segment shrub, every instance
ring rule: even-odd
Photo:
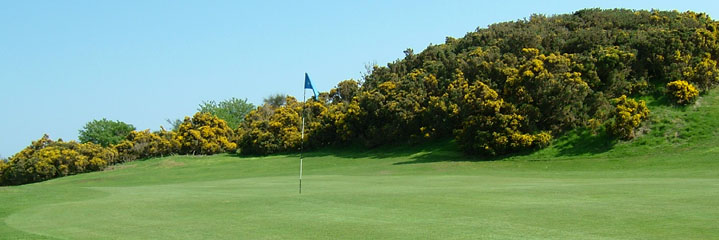
[[[461,103],[461,110],[464,120],[459,129],[455,130],[455,135],[460,146],[466,152],[488,155],[498,155],[545,146],[551,141],[552,136],[547,131],[534,134],[527,133],[525,117],[516,113],[514,107],[499,97],[498,93],[482,82],[478,81],[471,85],[467,85],[461,78],[452,83],[460,88],[464,88]]]
[[[635,130],[640,126],[641,122],[647,119],[650,112],[644,101],[637,101],[622,95],[621,97],[614,99],[615,103],[615,111],[612,113],[613,121],[610,125],[609,129],[614,136],[627,140],[635,138]]]
[[[498,113],[488,116],[478,115],[472,116],[462,123],[464,127],[455,131],[456,137],[461,148],[465,151],[471,153],[478,153],[491,156],[498,155],[544,147],[550,143],[552,137],[549,132],[540,132],[535,134],[527,133],[522,131],[523,126],[526,119],[520,115],[516,114],[508,114]]]
[[[299,150],[301,143],[301,118],[302,104],[298,102],[294,97],[287,97],[283,100],[276,99],[272,102],[268,102],[254,110],[248,115],[242,126],[238,131],[239,139],[240,153],[247,154],[267,154],[291,150]],[[310,128],[309,119],[307,119],[306,135],[310,132]],[[276,102],[282,102],[282,105],[277,105]],[[308,101],[317,103],[312,100]]]
[[[320,103],[312,104],[324,109],[318,117],[321,122],[318,128],[313,128],[310,136],[307,140],[318,146],[321,145],[330,145],[334,143],[340,143],[352,141],[362,129],[357,129],[358,124],[359,126],[361,110],[356,101],[352,101],[348,102],[339,102],[326,107]]]
[[[97,144],[91,143],[78,144],[72,140],[69,144],[77,144],[77,148],[75,150],[80,154],[87,157],[88,162],[85,168],[85,172],[94,171],[99,171],[104,169],[108,165],[116,163],[118,160],[118,154],[116,150],[112,148],[107,148]]]
[[[584,101],[591,92],[589,85],[583,80],[580,73],[572,70],[578,64],[571,62],[577,57],[573,54],[538,54],[539,49],[526,48],[522,51],[528,56],[518,68],[507,68],[508,77],[503,90],[504,99],[518,106],[518,112],[527,118],[533,120],[528,122],[533,129],[546,129],[554,131],[558,131],[571,128],[581,124],[586,120],[587,114]],[[615,61],[620,61],[619,56],[615,56]]]
[[[232,129],[228,127],[225,121],[211,114],[198,112],[192,118],[186,117],[180,126],[174,139],[180,144],[179,153],[184,154],[212,154],[235,150],[237,146],[234,142],[235,133]]]
[[[706,53],[704,57],[691,69],[691,73],[688,80],[692,81],[695,84],[703,91],[709,90],[713,86],[719,83],[719,69],[717,69],[717,61],[713,60],[710,53]]]
[[[165,131],[163,127],[162,130],[158,132],[152,133],[148,130],[140,131],[132,131],[125,140],[113,147],[118,150],[120,161],[126,162],[144,158],[170,155],[177,152],[180,147],[180,143],[175,138],[176,134],[171,131]]]
[[[135,127],[129,124],[119,121],[111,121],[104,118],[101,120],[94,120],[86,124],[79,132],[79,138],[80,142],[85,143],[90,142],[102,145],[104,147],[116,144],[123,140],[131,131],[135,130]]]
[[[367,146],[376,146],[419,137],[423,135],[422,127],[426,127],[430,129],[434,126],[422,126],[423,120],[422,118],[427,109],[428,97],[428,89],[436,88],[437,82],[436,76],[422,69],[417,69],[401,78],[393,78],[377,85],[377,88],[362,92],[355,97],[362,112],[362,121],[358,121],[357,129],[363,129],[358,134]]]
[[[6,185],[2,183],[5,181],[3,180],[4,173],[5,171],[9,166],[4,158],[0,158],[0,186]]]
[[[97,144],[91,143],[78,143],[74,141],[64,142],[62,140],[54,141],[50,140],[48,136],[44,135],[41,139],[32,142],[32,144],[10,158],[8,162],[4,164],[0,182],[4,185],[14,185],[42,181],[53,178],[85,172],[101,170],[110,163],[114,162],[117,156],[117,152],[111,148],[105,148]]]
[[[699,93],[699,91],[690,83],[686,81],[682,80],[677,80],[667,84],[667,92],[669,96],[674,102],[678,104],[685,105],[694,102]]]

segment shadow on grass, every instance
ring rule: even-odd
[[[442,153],[458,155],[462,155],[461,151],[456,146],[452,140],[446,139],[410,144],[406,143],[388,144],[376,147],[366,147],[360,144],[347,145],[343,146],[334,146],[317,150],[315,150],[304,154],[308,157],[315,157],[334,156],[344,158],[370,158],[374,159],[397,158],[410,158],[428,153]]]
[[[549,161],[554,157],[566,157],[588,155],[604,153],[614,148],[618,140],[608,135],[603,131],[599,134],[592,134],[588,129],[578,129],[566,133],[556,140],[549,148],[553,148],[557,150],[553,155],[545,159]],[[483,156],[467,155],[462,152],[454,141],[445,141],[443,142],[425,145],[420,149],[413,149],[413,153],[407,157],[412,160],[394,163],[396,165],[454,161],[456,162],[469,161],[473,162],[484,161],[499,161],[517,157],[530,155],[539,150],[528,150],[515,153],[496,156]],[[537,162],[542,160],[533,160]]]
[[[550,146],[558,150],[557,156],[573,156],[597,154],[606,152],[612,149],[617,142],[617,140],[612,137],[607,135],[605,130],[601,130],[599,134],[592,134],[591,131],[584,129],[578,129],[580,130],[571,131],[561,137]]]
[[[395,163],[397,164],[422,163],[449,161],[481,161],[494,160],[483,157],[467,155],[462,152],[454,141],[449,139],[436,140],[412,144],[406,143],[386,144],[376,147],[367,147],[361,144],[350,144],[324,147],[317,149],[307,150],[307,152],[303,153],[304,157],[334,157],[348,159],[386,159],[391,158],[412,159],[412,161]],[[240,157],[255,157],[278,156],[300,157],[300,152],[286,152],[268,155],[234,155]]]
[[[373,159],[381,159],[394,158],[409,159],[409,161],[402,161],[394,163],[394,165],[415,164],[442,162],[465,162],[498,161],[520,156],[532,155],[537,150],[530,150],[498,156],[492,156],[470,155],[463,152],[453,139],[442,139],[433,141],[414,144],[403,143],[384,145],[373,148],[369,148],[359,144],[326,147],[318,149],[309,150],[303,153],[304,157],[333,157],[349,159],[358,159],[362,158]],[[587,130],[569,131],[554,142],[549,148],[554,148],[558,150],[554,156],[558,157],[567,156],[575,156],[602,153],[611,150],[617,141],[605,134],[594,135]],[[269,156],[283,156],[300,157],[300,152],[273,154]],[[241,157],[263,157],[260,155],[235,155]]]
[[[393,163],[393,165],[418,164],[440,162],[468,162],[491,161],[501,160],[513,156],[528,154],[532,152],[523,152],[510,155],[492,156],[468,155],[461,150],[454,140],[450,139],[442,139],[429,142],[425,142],[416,144],[406,144],[386,145],[375,148],[368,149],[360,145],[355,145],[348,147],[335,147],[312,152],[305,155],[312,157],[334,156],[342,158],[366,158],[379,159],[392,158],[409,159],[409,161],[401,161]]]

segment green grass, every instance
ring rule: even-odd
[[[719,92],[715,91],[703,97],[697,105],[682,108],[650,104],[653,117],[644,134],[632,142],[619,142],[581,130],[573,131],[555,141],[551,147],[536,152],[492,159],[469,157],[457,152],[454,143],[447,141],[410,147],[391,147],[369,150],[355,148],[322,150],[306,154],[302,195],[297,193],[298,156],[239,157],[232,155],[218,155],[205,157],[177,156],[145,160],[117,166],[110,170],[67,177],[30,185],[0,188],[0,239],[391,239],[718,239],[719,232]]]

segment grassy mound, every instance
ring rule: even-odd
[[[410,147],[387,147],[369,151],[353,149],[330,149],[306,154],[303,194],[297,194],[298,155],[279,155],[257,158],[217,155],[204,157],[176,156],[134,162],[103,171],[67,177],[29,185],[0,188],[0,239],[200,239],[468,239],[487,238],[520,239],[542,238],[567,239],[719,239],[719,207],[719,160],[719,91],[713,91],[689,107],[671,107],[657,103],[662,100],[647,99],[653,112],[651,123],[635,141],[618,142],[584,129],[576,130],[561,137],[550,147],[536,152],[493,159],[467,157],[458,152],[453,141]]]

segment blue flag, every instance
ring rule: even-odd
[[[313,87],[309,77],[307,73],[305,73],[305,76],[304,89],[312,89],[313,93],[315,98],[317,98],[317,95],[314,88]]]

